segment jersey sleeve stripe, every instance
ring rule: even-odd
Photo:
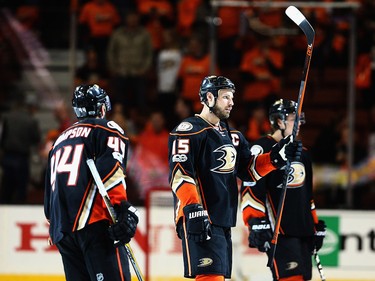
[[[266,154],[261,154],[254,157],[251,162],[249,168],[251,173],[254,177],[255,180],[258,180],[270,172],[276,169],[272,164],[270,158],[270,153],[264,153]]]
[[[92,181],[89,182],[90,187],[87,188],[84,196],[84,200],[82,200],[82,203],[76,217],[76,220],[74,224],[72,232],[73,231],[79,230],[81,229],[86,225],[91,213],[92,207],[93,206],[96,192],[96,189],[92,183]]]
[[[196,132],[186,133],[187,132],[182,133],[174,132],[169,134],[172,136],[190,136],[199,134],[207,130],[212,129],[214,128],[211,127],[208,127],[204,128]]]
[[[190,176],[186,174],[184,169],[183,168],[180,164],[177,164],[174,168],[172,175],[171,183],[170,184],[174,193],[176,194],[179,187],[185,182],[192,183],[190,184],[196,185],[195,180]]]
[[[250,189],[248,188],[247,188],[244,193],[242,198],[241,205],[242,212],[243,216],[243,220],[246,226],[248,223],[249,219],[250,219],[254,217],[263,217],[265,216],[265,212],[266,210],[264,204],[252,194]]]
[[[318,224],[318,216],[316,211],[315,204],[313,200],[311,200],[311,212],[314,224]]]
[[[181,185],[176,194],[179,199],[180,203],[181,201],[181,206],[183,207],[187,205],[196,203],[200,203],[198,195],[196,191],[196,186],[189,183],[185,183]]]
[[[119,182],[123,180],[125,176],[121,167],[119,163],[116,163],[115,167],[110,172],[103,180],[104,185],[108,191],[111,187],[115,185]]]

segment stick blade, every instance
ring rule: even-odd
[[[299,26],[306,18],[305,17],[295,6],[290,6],[285,10],[285,14],[293,21]]]
[[[312,45],[314,41],[315,33],[314,29],[302,13],[294,6],[289,6],[285,11],[285,13],[294,23],[300,27],[300,28],[305,34],[309,45]]]

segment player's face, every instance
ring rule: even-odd
[[[231,110],[232,110],[234,104],[233,97],[233,90],[229,89],[220,89],[218,93],[218,97],[216,103],[216,104],[213,109],[213,113],[221,120],[223,120],[229,118]]]
[[[296,114],[289,114],[286,119],[286,126],[285,135],[291,135],[293,131],[294,122],[296,117]],[[300,125],[303,124],[304,124],[304,115],[303,113],[303,118],[300,118],[300,121],[298,125],[297,134],[298,135],[300,129]]]

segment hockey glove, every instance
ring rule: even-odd
[[[269,250],[270,246],[269,242],[270,242],[272,238],[272,234],[271,227],[269,221],[266,217],[262,217],[264,218],[253,218],[249,220],[249,235],[248,240],[250,249],[251,248],[257,248],[261,252],[265,252]]]
[[[315,224],[314,244],[316,251],[319,251],[320,249],[323,245],[323,241],[325,237],[326,233],[326,225],[324,221],[323,220],[319,220],[318,224]]]
[[[191,204],[184,207],[183,211],[185,218],[186,226],[187,238],[196,242],[203,242],[211,238],[211,225],[208,218],[207,210],[204,210],[202,205],[198,204]]]
[[[302,153],[302,142],[299,140],[294,140],[294,141],[289,143],[286,147],[285,149],[285,153],[287,160],[291,161],[300,161]]]
[[[274,166],[278,168],[283,168],[286,164],[287,160],[292,161],[299,160],[301,156],[302,152],[302,145],[301,141],[294,141],[293,143],[293,137],[290,135],[282,139],[271,148],[270,157],[271,157],[271,161]]]
[[[115,241],[120,241],[119,245],[129,243],[132,237],[134,237],[136,230],[138,221],[139,221],[137,214],[137,210],[127,201],[121,201],[121,203],[114,206],[115,211],[117,215],[117,222],[110,226],[108,230],[110,238]]]

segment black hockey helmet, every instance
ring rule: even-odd
[[[218,91],[221,89],[231,89],[235,92],[235,86],[233,82],[227,78],[223,76],[206,76],[202,81],[200,88],[199,94],[201,102],[206,102],[207,100],[207,93],[210,92],[217,98],[218,96]]]
[[[293,101],[284,99],[279,99],[272,104],[269,110],[269,120],[273,129],[277,130],[279,128],[277,120],[279,119],[285,122],[288,115],[292,114],[297,112],[297,103]],[[301,123],[304,123],[304,114],[301,114],[300,119]]]
[[[81,85],[76,87],[73,94],[72,105],[77,118],[96,117],[101,117],[101,106],[104,104],[107,111],[111,110],[111,105],[109,97],[104,89],[100,88],[97,84],[91,84],[89,85]]]

